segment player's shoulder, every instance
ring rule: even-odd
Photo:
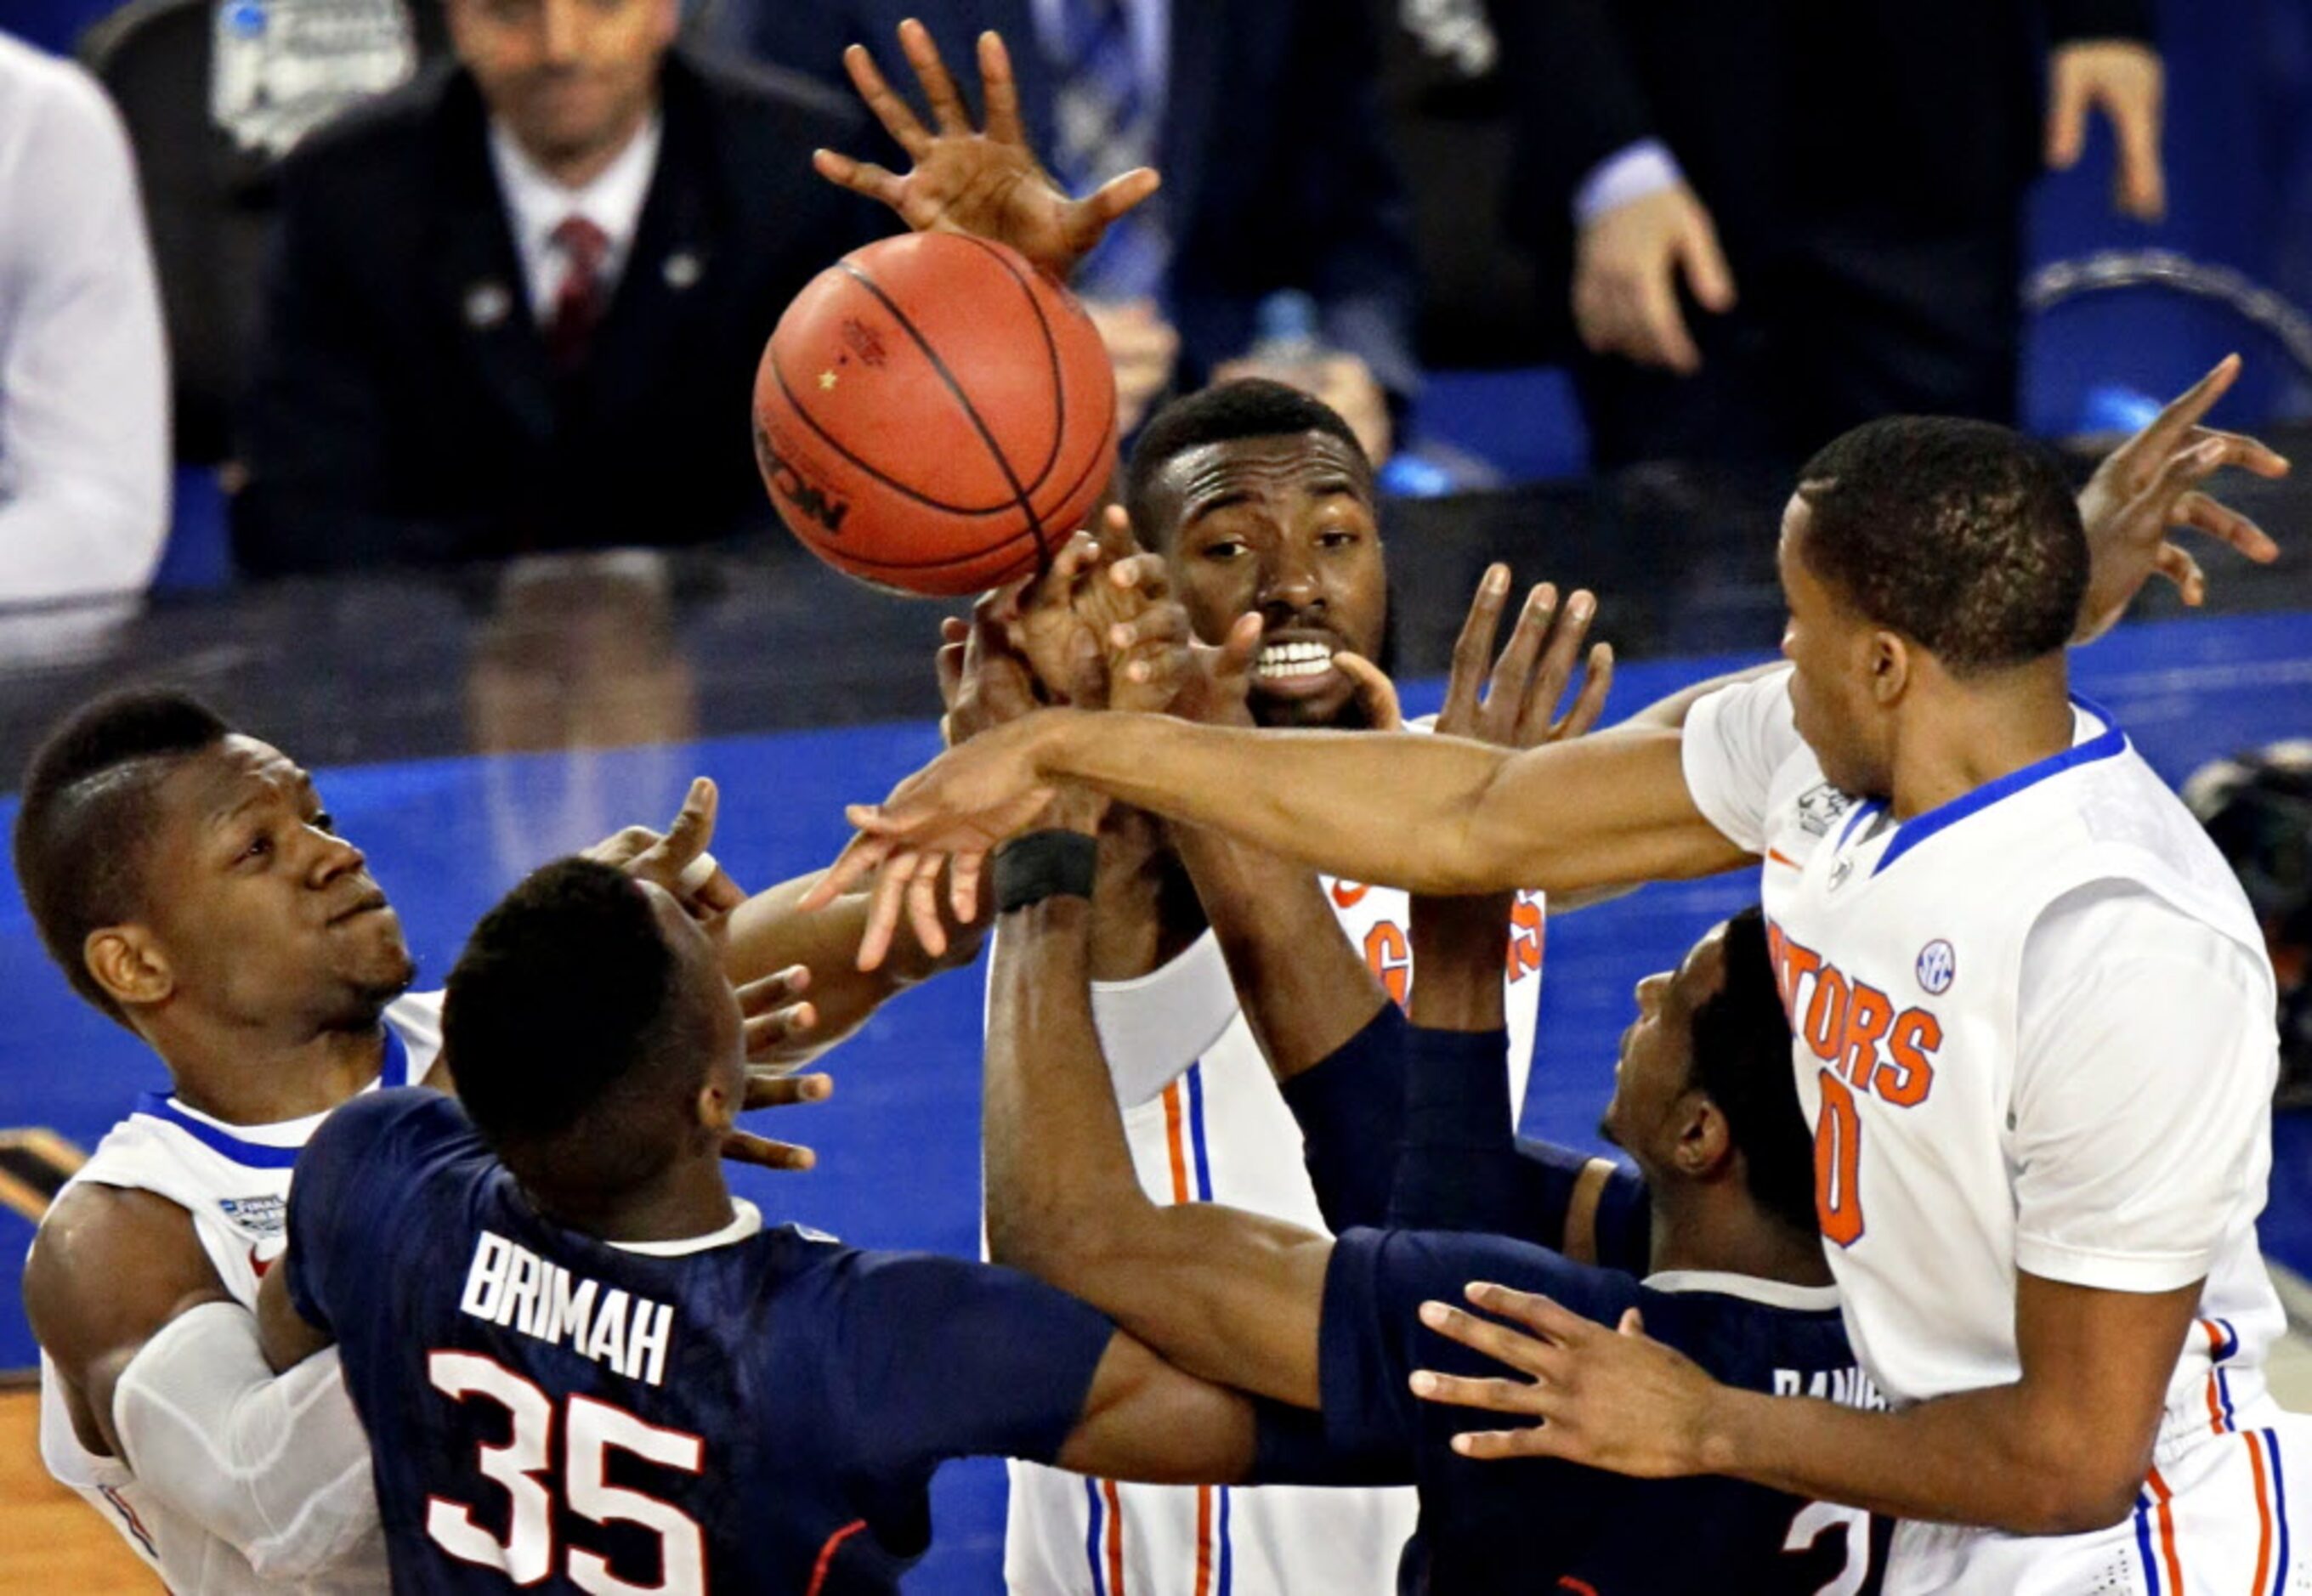
[[[416,1164],[440,1156],[477,1154],[482,1150],[479,1138],[457,1103],[442,1093],[419,1087],[386,1087],[356,1095],[330,1112],[311,1137],[300,1161],[300,1182],[309,1180],[314,1172],[356,1164],[373,1172]]]
[[[61,1364],[70,1368],[107,1349],[150,1334],[187,1295],[222,1286],[196,1232],[191,1213],[184,1206],[153,1190],[91,1182],[71,1186],[49,1207],[36,1234],[22,1279],[22,1301],[39,1342]]]

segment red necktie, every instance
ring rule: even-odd
[[[600,273],[609,240],[600,228],[582,215],[573,214],[556,225],[550,236],[567,259],[567,269],[557,290],[547,331],[547,345],[556,367],[565,374],[583,365],[592,332],[600,321],[606,305]]]

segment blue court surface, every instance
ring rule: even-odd
[[[823,865],[843,843],[842,804],[877,797],[936,751],[935,729],[915,722],[572,754],[460,758],[325,770],[319,776],[327,802],[398,904],[427,981],[440,979],[477,917],[528,868],[635,820],[663,825],[694,772],[715,776],[724,794],[716,853],[741,883],[757,887]],[[961,972],[903,996],[827,1063],[838,1083],[831,1103],[770,1117],[765,1130],[815,1145],[820,1167],[800,1177],[738,1170],[734,1182],[775,1218],[801,1218],[860,1245],[976,1252],[981,977]],[[2111,710],[2164,777],[2176,783],[2205,760],[2281,737],[2312,735],[2312,613],[2278,613],[2131,626],[2076,657],[2078,688]],[[1629,989],[1643,973],[1672,964],[1697,932],[1755,893],[1750,878],[1656,888],[1552,922],[1538,1057],[1524,1118],[1528,1133],[1587,1145],[1607,1091],[1616,1037],[1633,1012]],[[137,1092],[164,1084],[156,1063],[132,1037],[76,1002],[43,956],[11,880],[0,892],[0,1010],[9,1015],[0,1077],[0,1129],[40,1125],[91,1147]],[[976,1461],[943,1470],[936,1497],[938,1537],[911,1588],[934,1592],[995,1589],[1000,1566],[1003,1485],[1001,1464]],[[2274,1259],[2312,1273],[2312,1114],[2281,1121],[2264,1241]],[[1742,660],[1687,658],[1625,666],[1614,693],[1618,712]],[[0,1371],[31,1365],[35,1351],[12,1291],[0,1307]],[[0,1253],[17,1257],[31,1234],[29,1221],[0,1208]],[[1423,681],[1407,691],[1408,709],[1432,708],[1442,684]],[[0,801],[0,820],[13,821],[13,798]]]

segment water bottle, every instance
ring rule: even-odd
[[[1243,359],[1260,374],[1314,394],[1322,391],[1326,362],[1331,352],[1321,338],[1319,309],[1311,295],[1299,289],[1283,289],[1266,295],[1256,308],[1256,339]]]

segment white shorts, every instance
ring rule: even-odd
[[[2257,1404],[2257,1426],[2208,1435],[2152,1470],[2129,1518],[2106,1530],[2059,1538],[2026,1538],[1950,1526],[1905,1522],[1896,1529],[1884,1588],[1887,1596],[1922,1596],[1927,1592],[2001,1592],[2005,1596],[2087,1596],[2110,1592],[2146,1596],[2286,1596],[2312,1591],[2312,1419],[2282,1411],[2268,1401]]]
[[[1095,1481],[1054,1469],[1012,1461],[1005,1552],[1005,1583],[1018,1596],[1395,1596],[1399,1556],[1418,1514],[1412,1488],[1169,1487]]]

